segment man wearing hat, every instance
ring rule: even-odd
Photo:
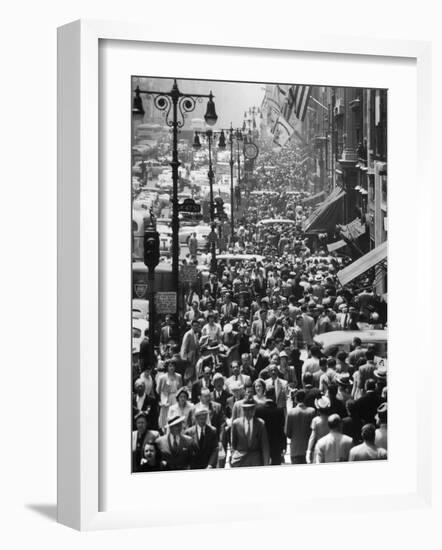
[[[197,362],[200,350],[199,345],[199,330],[200,326],[198,320],[193,320],[191,324],[191,328],[184,334],[182,342],[180,355],[182,360],[187,362],[188,364],[184,377],[184,383],[187,384],[190,380],[194,379],[196,362]]]
[[[139,412],[145,412],[148,423],[154,428],[158,428],[158,413],[157,400],[146,394],[144,381],[140,379],[137,379],[134,384],[134,388],[135,392],[133,396],[133,420]]]
[[[344,407],[346,403],[351,397],[352,381],[349,373],[341,373],[336,375],[335,380],[338,386],[338,390],[335,398],[339,400],[343,403]]]
[[[383,395],[382,394],[382,390],[387,386],[387,369],[385,366],[381,365],[374,371],[374,377],[376,381],[376,390],[379,396]]]
[[[217,403],[220,404],[223,412],[227,416],[231,416],[228,412],[228,401],[230,394],[224,387],[225,381],[224,376],[220,373],[215,373],[212,380],[213,387],[212,394],[212,400]]]
[[[378,427],[375,433],[375,442],[376,446],[388,450],[388,440],[387,419],[387,415],[388,409],[387,402],[383,402],[377,409],[377,419]]]
[[[190,468],[194,450],[194,447],[192,438],[182,433],[182,429],[185,418],[182,416],[175,416],[168,419],[167,426],[167,434],[158,438],[156,442],[160,452],[162,464],[166,470],[184,470]]]
[[[217,467],[218,457],[218,438],[216,433],[216,429],[208,424],[209,409],[201,404],[200,404],[195,407],[194,415],[195,421],[195,425],[187,429],[185,434],[192,438],[194,446],[194,451],[192,456],[190,465],[191,469],[209,469]]]
[[[243,410],[243,416],[233,421],[231,428],[231,446],[232,450],[231,459],[231,467],[256,466],[263,466],[269,464],[269,447],[267,433],[264,421],[255,417],[256,403],[252,398],[243,402],[242,406]]]
[[[378,408],[380,404],[380,398],[376,390],[376,384],[375,380],[370,378],[366,381],[365,386],[365,393],[359,398],[355,401],[355,407],[356,411],[363,423],[375,423],[375,418]]]
[[[270,460],[270,465],[281,465],[286,448],[287,442],[284,430],[285,418],[284,410],[276,406],[276,400],[274,388],[268,388],[265,395],[266,399],[265,404],[258,404],[256,410],[255,417],[264,420],[268,439]]]
[[[314,405],[318,412],[318,416],[316,416],[312,419],[310,436],[307,449],[306,458],[307,463],[312,463],[317,442],[323,437],[329,433],[328,417],[331,404],[329,399],[326,396],[315,398]],[[305,397],[304,401],[307,405]]]
[[[198,403],[201,392],[202,389],[206,388],[211,391],[213,390],[212,377],[212,367],[207,365],[203,367],[202,377],[196,381],[192,384],[191,395],[191,399],[194,404]]]

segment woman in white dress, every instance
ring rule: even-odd
[[[166,363],[166,372],[158,378],[157,391],[160,399],[159,403],[160,407],[160,411],[158,423],[159,423],[159,427],[164,433],[167,423],[169,407],[176,404],[176,394],[183,384],[181,375],[175,372],[175,364],[173,360]]]
[[[173,405],[170,406],[168,413],[168,418],[172,418],[176,416],[184,417],[186,419],[183,423],[183,430],[184,430],[192,426],[194,406],[189,400],[190,395],[188,389],[183,386],[177,391],[176,398],[177,402]]]

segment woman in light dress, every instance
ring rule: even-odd
[[[183,385],[181,374],[175,372],[175,364],[172,360],[166,363],[166,372],[158,378],[157,387],[157,392],[160,399],[159,403],[160,407],[160,411],[158,423],[159,423],[159,427],[164,433],[167,423],[169,408],[177,403],[176,396],[178,391]]]
[[[184,430],[192,426],[194,406],[189,400],[189,392],[187,388],[183,386],[177,391],[176,398],[177,402],[173,405],[170,406],[168,413],[168,418],[172,418],[176,416],[181,416],[185,418],[183,425],[183,430]]]

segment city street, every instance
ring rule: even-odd
[[[387,90],[193,81],[137,77],[133,79],[132,218],[132,364],[133,398],[132,449],[133,471],[275,465],[292,464],[387,458],[387,219]]]

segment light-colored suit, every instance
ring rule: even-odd
[[[231,445],[232,449],[231,462],[231,467],[254,466],[261,466],[269,464],[269,447],[267,433],[264,421],[254,416],[252,432],[248,438],[246,434],[246,418],[242,417],[237,419],[232,423],[231,432]]]
[[[194,366],[198,357],[199,351],[198,336],[192,331],[194,330],[189,330],[184,334],[180,353],[182,359],[189,362]]]
[[[267,323],[265,322],[263,323],[260,319],[258,320],[253,321],[251,328],[251,332],[252,336],[259,340],[263,340],[265,333],[267,329]]]
[[[231,391],[230,386],[231,386],[233,382],[238,382],[244,386],[244,387],[252,385],[251,384],[251,380],[250,376],[240,373],[237,378],[233,374],[231,377],[227,378],[225,384],[228,390]]]
[[[282,379],[278,377],[273,382],[273,378],[269,378],[265,380],[266,389],[274,388],[275,392],[276,400],[276,404],[278,408],[286,408],[287,393],[287,389],[288,385],[287,381]]]

